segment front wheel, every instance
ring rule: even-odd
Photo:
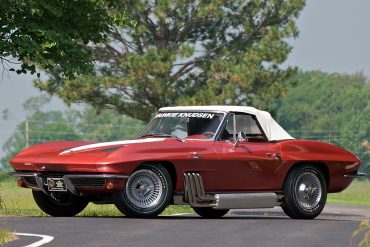
[[[210,207],[194,207],[193,210],[200,216],[204,218],[214,219],[216,218],[220,218],[226,214],[228,213],[229,209],[214,209]]]
[[[66,193],[60,194],[51,195],[49,196],[42,192],[38,191],[32,190],[33,197],[36,203],[41,210],[47,214],[56,217],[69,217],[74,216],[79,213],[87,206],[89,202],[85,200]]]
[[[289,217],[297,219],[313,219],[319,215],[325,206],[327,195],[327,187],[325,178],[322,172],[314,166],[306,165],[305,166],[295,167],[288,175],[284,184],[283,192],[284,196],[282,207],[283,210]]]
[[[167,170],[161,165],[144,165],[131,174],[126,183],[125,189],[114,194],[113,197],[116,207],[124,214],[128,217],[138,217],[142,218],[147,217],[154,217],[161,213],[168,205],[171,199],[172,193],[172,185],[171,178]]]

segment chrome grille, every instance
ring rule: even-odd
[[[75,195],[80,196],[78,188],[83,189],[96,188],[103,189],[111,189],[106,187],[106,182],[111,180],[117,182],[118,180],[118,185],[122,187],[124,185],[124,181],[128,178],[128,176],[119,174],[102,174],[82,173],[78,173],[62,174],[58,172],[52,173],[35,172],[25,171],[15,172],[9,173],[9,176],[20,177],[27,187],[31,187],[32,189],[42,191],[47,194],[49,194],[47,180],[47,178],[63,178],[67,191]]]
[[[82,187],[104,187],[106,182],[105,183],[105,178],[84,177],[74,177],[76,178],[71,177],[70,180],[73,185],[77,188]]]
[[[48,178],[63,178],[64,174],[44,174],[40,175],[40,176],[45,179]]]
[[[24,180],[28,186],[37,187],[37,185],[36,178],[32,176],[27,176],[22,178],[24,179]]]

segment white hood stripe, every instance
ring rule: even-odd
[[[139,143],[143,143],[154,142],[163,141],[166,139],[164,138],[146,138],[146,139],[126,140],[122,141],[106,142],[93,144],[85,145],[69,149],[65,150],[64,151],[60,153],[60,155],[72,152],[88,150],[89,149],[93,149],[102,147],[106,147],[120,145],[132,144]]]

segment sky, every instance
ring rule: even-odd
[[[294,48],[284,65],[293,65],[298,67],[303,70],[320,70],[328,72],[351,73],[362,72],[366,76],[370,78],[370,34],[368,26],[370,22],[370,0],[306,0],[306,6],[297,21],[297,25],[300,32],[299,38],[289,41]],[[1,148],[6,140],[13,132],[17,124],[25,118],[25,112],[23,111],[22,104],[27,98],[38,95],[40,92],[36,89],[32,87],[32,80],[36,77],[29,75],[17,75],[13,72],[5,73],[1,81],[1,74],[2,70],[0,67],[0,113],[7,108],[10,112],[10,116],[8,121],[2,120],[0,114],[0,158],[2,154]],[[54,98],[48,109],[59,110],[64,108],[63,102]]]
[[[369,29],[370,17],[369,13],[370,7],[370,1],[366,0],[307,0],[306,6],[298,20],[298,28],[300,31],[300,37],[292,42],[294,49],[290,55],[287,64],[296,65],[305,70],[322,70],[328,72],[334,72],[349,73],[362,72],[368,77],[370,77],[370,34]]]

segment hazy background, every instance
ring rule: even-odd
[[[295,40],[290,41],[294,48],[285,65],[293,65],[305,70],[321,70],[327,72],[332,72],[349,73],[362,72],[368,77],[370,77],[370,34],[368,26],[370,22],[370,1],[366,0],[307,0],[306,6],[298,20],[297,24],[300,31],[300,36]],[[10,113],[9,120],[5,121],[0,118],[0,149],[6,140],[12,133],[17,124],[24,119],[25,114],[22,108],[22,103],[28,98],[39,94],[38,90],[32,87],[32,80],[36,77],[29,75],[16,75],[14,72],[4,73],[1,81],[2,68],[0,68],[0,114],[4,109],[9,109]],[[55,98],[49,106],[49,108],[57,110],[62,109],[66,106],[59,100]],[[0,150],[0,157],[4,153]]]

